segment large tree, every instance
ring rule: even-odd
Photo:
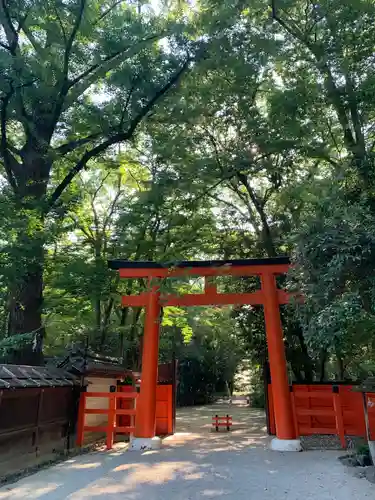
[[[43,300],[43,269],[46,220],[55,213],[63,214],[62,204],[64,192],[78,173],[87,168],[93,159],[111,151],[114,145],[132,138],[139,124],[190,67],[197,53],[194,42],[185,40],[182,27],[176,20],[163,11],[156,15],[148,5],[135,5],[132,1],[64,0],[9,1],[0,0],[0,121],[1,129],[0,146],[1,162],[10,193],[9,202],[22,220],[13,239],[13,248],[18,248],[17,271],[14,281],[9,284],[8,305],[9,311],[8,334],[35,332],[41,341],[43,334],[42,318]],[[40,353],[40,340],[36,351]]]

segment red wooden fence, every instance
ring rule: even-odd
[[[345,436],[357,436],[366,437],[366,428],[362,393],[354,392],[352,385],[342,385],[318,384],[304,385],[296,384],[291,387],[291,397],[296,435],[332,434],[339,436],[342,446],[346,447]],[[367,393],[366,398],[369,420],[370,436],[375,441],[375,393]],[[270,425],[270,433],[275,435],[276,429],[273,405],[272,388],[271,383],[268,387],[268,406]]]
[[[135,392],[82,392],[80,397],[77,428],[77,445],[82,447],[84,440],[84,432],[102,432],[106,433],[106,443],[107,449],[113,448],[114,435],[117,433],[126,433],[131,434],[135,431],[134,420],[136,413],[135,407],[131,409],[125,409],[119,407],[118,401],[122,399],[131,399],[134,401],[139,395]],[[101,414],[108,415],[107,425],[91,426],[85,425],[85,414]],[[90,409],[86,408],[86,402],[88,398],[108,398],[109,401],[108,408],[94,408]],[[117,426],[117,418],[120,414],[132,417],[133,425],[129,426]]]
[[[117,414],[116,423],[117,427],[127,427],[132,426],[134,418],[135,417],[130,415],[124,414]],[[123,409],[135,409],[135,399],[131,398],[120,398],[117,404],[118,408]],[[117,388],[118,392],[132,393],[136,392],[135,386],[130,385],[118,385]]]
[[[80,397],[77,428],[77,445],[82,447],[84,440],[84,432],[100,432],[106,434],[106,441],[107,449],[112,449],[115,434],[132,434],[135,430],[136,407],[135,403],[138,395],[131,386],[121,386],[120,392],[82,392]],[[156,435],[162,436],[173,433],[173,385],[158,385],[156,395]],[[107,424],[97,425],[85,425],[85,417],[87,414],[100,414],[108,416]],[[86,408],[86,403],[88,398],[107,398],[109,402],[108,408]]]
[[[161,436],[165,435],[169,435],[173,433],[173,385],[158,385],[156,393],[156,435]]]

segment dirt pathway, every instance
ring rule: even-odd
[[[217,406],[180,410],[178,417],[178,433],[174,437],[166,439],[162,450],[143,453],[130,453],[120,446],[110,452],[100,452],[74,458],[21,480],[15,484],[0,488],[0,500],[8,499],[77,500],[91,499],[96,500],[207,500],[211,499],[244,500],[358,500],[374,498],[373,484],[348,475],[338,461],[336,452],[310,452],[281,454],[267,450],[268,437],[264,433],[264,417],[259,411],[241,407],[229,408],[221,405]],[[210,431],[212,414],[230,412],[234,417],[234,430],[230,433],[214,433]]]

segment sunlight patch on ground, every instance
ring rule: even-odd
[[[77,463],[69,466],[66,468],[77,469],[91,469],[99,467],[102,465],[101,462],[94,462],[92,463]]]
[[[227,495],[231,493],[229,490],[211,490],[207,489],[202,491],[202,496],[205,497],[210,497],[215,498],[218,496]]]
[[[183,479],[194,480],[203,478],[203,473],[196,473],[197,465],[192,462],[185,461],[177,462],[162,462],[150,465],[140,463],[124,464],[118,466],[112,471],[118,473],[127,473],[123,475],[120,474],[114,478],[102,479],[93,483],[84,489],[69,496],[69,500],[80,500],[97,497],[102,495],[127,494],[135,490],[140,486],[149,485],[161,485],[176,479],[178,475]]]
[[[31,483],[29,487],[27,484],[21,487],[12,488],[11,493],[11,498],[15,500],[22,499],[35,500],[40,498],[58,489],[61,485],[61,483],[56,483],[42,484],[39,486],[35,485],[35,483]],[[0,498],[9,499],[10,490],[4,492],[0,492]]]

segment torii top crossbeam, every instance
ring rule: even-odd
[[[218,293],[214,278],[216,276],[235,276],[240,277],[269,275],[270,276],[286,273],[290,265],[289,257],[276,257],[278,258],[258,259],[228,260],[194,261],[184,261],[175,263],[135,262],[120,260],[109,261],[109,267],[119,271],[120,278],[131,279],[139,278],[160,279],[182,277],[195,277],[199,276],[205,278],[205,286],[204,293],[194,294],[186,294],[181,296],[173,295],[161,295],[160,302],[162,306],[182,306],[237,305],[260,305],[264,303],[263,288],[249,293]],[[149,291],[136,295],[122,296],[122,306],[143,307],[147,305]],[[283,290],[277,289],[278,304],[286,304],[289,300],[289,294]]]
[[[252,259],[220,260],[196,261],[183,261],[168,263],[161,263],[146,261],[111,260],[108,262],[109,268],[119,271],[120,277],[125,278],[160,277],[161,278],[183,276],[220,276],[224,275],[241,276],[258,275],[270,272],[274,274],[281,274],[287,272],[290,265],[290,261],[289,257],[283,257]]]

